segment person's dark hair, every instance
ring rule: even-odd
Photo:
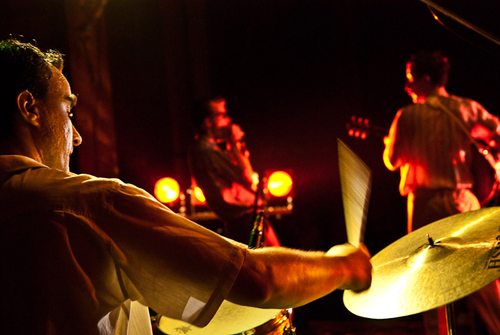
[[[4,138],[10,135],[11,131],[16,98],[22,91],[27,90],[36,98],[41,99],[45,98],[48,90],[48,81],[51,75],[50,64],[61,70],[63,66],[63,55],[57,51],[53,50],[43,52],[37,47],[30,43],[23,43],[16,39],[10,38],[0,42],[0,101],[3,105],[0,115],[0,137]]]
[[[202,134],[205,132],[204,127],[204,122],[205,118],[211,114],[211,109],[210,102],[216,102],[224,100],[224,98],[220,96],[216,96],[209,98],[203,98],[196,101],[191,111],[191,120],[194,130],[198,134]]]
[[[412,64],[412,72],[413,76],[418,77],[425,75],[429,76],[433,84],[441,86],[445,86],[447,84],[449,75],[450,65],[448,58],[440,51],[421,51],[411,56],[408,62]]]

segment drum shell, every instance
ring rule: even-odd
[[[283,310],[270,320],[256,327],[232,334],[228,333],[220,334],[217,335],[283,335],[286,329],[292,328],[290,317],[287,310]],[[205,330],[202,328],[195,327],[186,323],[181,323],[177,319],[173,325],[172,319],[159,315],[155,319],[155,328],[156,330],[155,335],[166,335],[189,334],[201,335],[202,334],[211,335],[213,330]],[[228,323],[231,323],[231,320],[227,320]]]

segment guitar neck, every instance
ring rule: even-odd
[[[386,128],[375,125],[370,124],[369,119],[353,116],[352,116],[350,120],[346,126],[348,130],[348,134],[353,137],[364,139],[369,136],[374,136],[382,138],[388,134],[388,130]]]

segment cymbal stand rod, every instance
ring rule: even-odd
[[[454,307],[453,303],[445,304],[446,314],[447,334],[450,335],[455,335],[455,324],[454,311]]]

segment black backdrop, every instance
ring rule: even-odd
[[[226,97],[231,116],[246,131],[254,168],[261,173],[268,169],[284,168],[293,170],[295,183],[295,212],[273,223],[284,245],[325,251],[330,245],[346,242],[338,173],[337,138],[344,140],[373,171],[373,185],[365,241],[374,254],[406,233],[406,200],[398,194],[399,174],[386,171],[381,158],[383,147],[382,138],[370,137],[364,141],[348,137],[345,124],[352,115],[369,118],[372,123],[388,128],[398,108],[411,102],[403,90],[405,79],[405,62],[411,54],[423,48],[440,48],[449,56],[452,66],[448,89],[450,93],[470,97],[480,102],[494,114],[500,115],[500,105],[496,92],[500,66],[498,46],[445,16],[440,15],[445,27],[434,20],[429,9],[423,2],[412,0],[212,0],[203,2],[204,36],[190,54],[175,57],[179,47],[188,43],[182,37],[173,44],[166,30],[187,32],[193,0],[171,1],[180,4],[175,14],[169,13],[168,0],[109,0],[104,14],[113,98],[120,178],[151,191],[155,180],[167,175],[178,178],[187,189],[189,176],[185,162],[185,150],[192,136],[188,115],[189,100],[200,94],[193,87],[202,87],[204,92],[220,93]],[[39,41],[42,48],[55,47],[67,53],[64,9],[61,0],[13,0],[5,3],[0,27],[3,38],[10,34],[28,34]],[[499,6],[495,1],[461,0],[444,0],[438,4],[496,36],[499,31],[495,18]],[[341,304],[341,291],[297,310],[298,323],[311,319],[356,319]],[[179,64],[194,56],[201,71],[181,71]],[[176,97],[170,92],[178,92],[184,98],[174,111],[171,106]],[[175,71],[183,80],[178,82],[170,79]],[[202,85],[197,75],[203,72]],[[36,21],[43,12],[45,20]]]

